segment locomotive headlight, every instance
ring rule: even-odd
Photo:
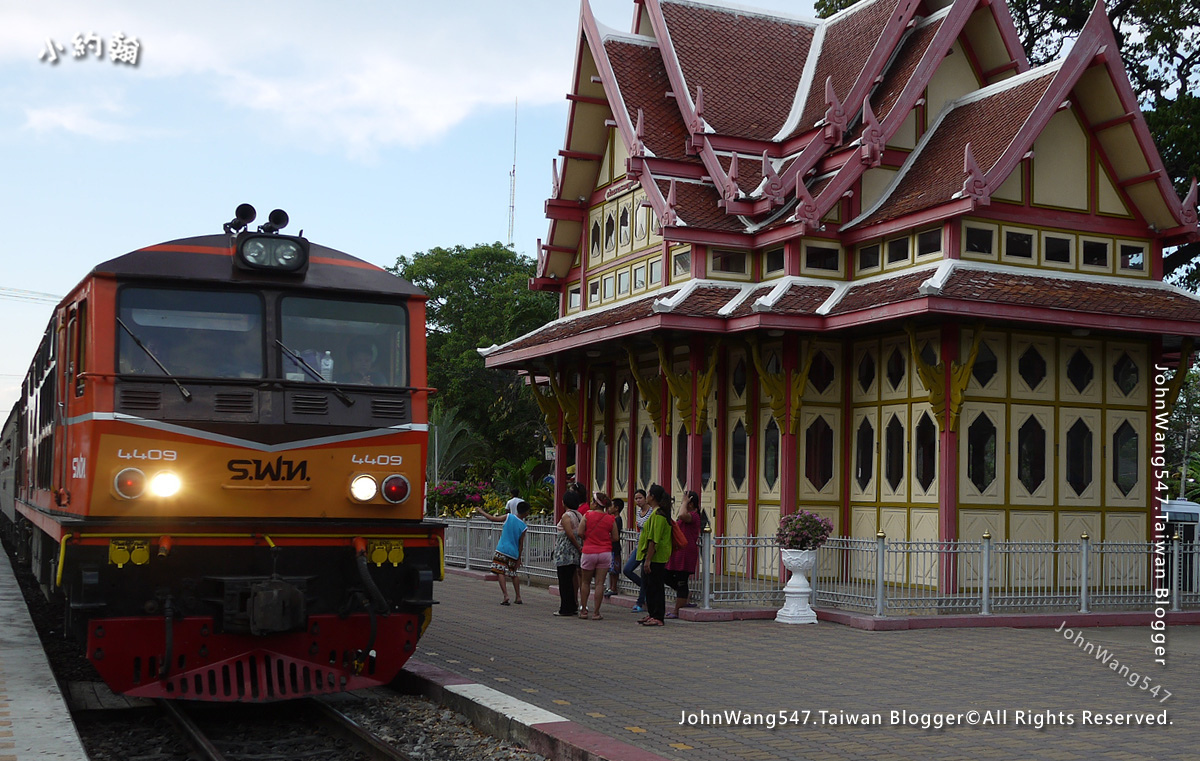
[[[152,494],[158,497],[170,497],[175,495],[181,489],[181,482],[178,476],[168,471],[158,472],[151,480],[150,485],[150,490]]]
[[[242,254],[247,263],[257,266],[266,266],[269,262],[268,252],[266,242],[262,239],[253,239],[246,242],[242,249]]]
[[[301,275],[307,270],[309,260],[309,245],[306,239],[296,236],[285,236],[274,234],[244,232],[238,235],[234,263],[238,269]]]
[[[136,499],[144,493],[146,485],[146,479],[144,474],[141,470],[134,468],[125,468],[118,473],[114,481],[114,487],[117,494],[126,499]]]
[[[397,474],[389,475],[383,482],[382,487],[382,495],[386,501],[395,504],[401,503],[408,498],[410,491],[410,485],[408,480],[403,475]]]
[[[356,500],[362,502],[367,502],[374,498],[378,491],[378,485],[375,479],[371,476],[363,474],[355,477],[352,481],[350,487],[351,496]]]

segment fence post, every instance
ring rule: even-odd
[[[712,532],[711,525],[706,525],[701,533],[702,549],[702,555],[701,559],[702,565],[702,603],[703,609],[712,609],[712,565],[711,561],[712,541]]]
[[[1170,611],[1175,612],[1180,611],[1180,591],[1182,578],[1181,555],[1181,536],[1177,531],[1172,538],[1172,568],[1169,580],[1171,592],[1171,604]]]
[[[986,530],[982,537],[981,554],[981,615],[990,615],[990,575],[991,561],[992,539],[991,533]]]
[[[1080,591],[1080,613],[1089,613],[1089,582],[1090,548],[1090,539],[1088,533],[1082,533],[1080,541],[1081,560],[1080,565],[1081,586]]]
[[[884,586],[885,568],[886,536],[884,532],[878,531],[876,535],[877,543],[876,584],[876,608],[875,615],[882,618],[885,614],[885,591]]]
[[[471,524],[471,519],[469,516],[465,522],[464,526],[465,536],[465,560],[464,569],[468,571],[471,570],[471,532],[470,528]]]

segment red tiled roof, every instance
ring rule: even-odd
[[[655,156],[695,164],[700,163],[699,159],[684,153],[688,132],[674,100],[666,98],[666,94],[671,88],[662,60],[660,51],[654,47],[622,41],[618,39],[610,39],[605,42],[605,49],[617,80],[631,124],[636,125],[638,109],[643,111],[643,142]]]
[[[652,309],[654,298],[648,297],[600,311],[585,311],[581,316],[558,320],[548,323],[538,330],[503,347],[503,353],[521,350],[559,339],[582,335],[587,332],[652,316],[654,313]],[[660,298],[673,292],[674,290],[655,295]]]
[[[906,35],[895,58],[890,64],[880,85],[873,90],[870,99],[871,108],[879,121],[883,122],[888,116],[915,72],[917,66],[942,25],[944,19],[937,19]],[[863,125],[861,121],[846,137],[846,142],[851,142],[862,134]]]
[[[704,119],[719,133],[769,141],[776,134],[787,118],[811,44],[815,27],[794,19],[780,18],[733,8],[719,8],[664,0],[661,5],[671,40],[691,96],[695,98],[698,86],[704,86]]]
[[[675,306],[670,310],[672,314],[697,317],[718,317],[718,311],[737,295],[740,291],[740,287],[734,286],[706,285],[697,286],[680,304]]]
[[[919,151],[909,159],[909,165],[898,185],[877,209],[858,226],[874,224],[894,219],[948,202],[961,189],[966,176],[963,170],[965,145],[970,142],[973,154],[981,170],[986,173],[1002,155],[1049,86],[1054,74],[1048,73],[957,106],[943,119]]]
[[[831,315],[843,314],[860,310],[877,307],[909,300],[919,297],[918,288],[923,282],[933,276],[935,270],[923,269],[912,273],[869,281],[860,285],[852,286],[830,311]]]
[[[793,135],[801,134],[812,128],[813,124],[824,117],[827,107],[825,103],[825,81],[831,76],[835,94],[843,100],[859,77],[867,60],[879,41],[889,19],[897,9],[899,0],[875,0],[864,4],[856,10],[830,23],[825,30],[822,46],[801,116]],[[852,112],[856,110],[852,104],[847,104],[847,109]]]
[[[817,309],[827,300],[834,290],[833,286],[798,285],[794,283],[771,308],[771,313],[786,314],[815,314]]]
[[[767,295],[774,289],[775,285],[766,285],[755,289],[731,312],[730,317],[741,317],[753,314],[753,304],[757,299]]]
[[[748,195],[761,183],[763,177],[761,156],[749,156],[739,153],[738,164],[738,185],[741,190]],[[722,170],[728,175],[733,157],[721,155],[717,157]]]
[[[957,267],[939,294],[945,298],[1114,315],[1200,322],[1200,299],[1163,287],[1035,276],[1003,272],[983,271]]]
[[[692,182],[676,181],[676,213],[690,227],[733,232],[745,232],[745,227],[736,216],[728,215],[716,204],[722,199],[712,184],[700,184]],[[671,181],[655,178],[664,199],[668,197]]]

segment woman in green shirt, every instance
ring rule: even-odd
[[[648,489],[647,502],[655,509],[643,526],[638,542],[637,557],[643,568],[643,577],[646,585],[647,615],[638,623],[648,626],[663,626],[665,614],[665,567],[672,553],[670,510],[672,501],[661,485],[654,484]]]

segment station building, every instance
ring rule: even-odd
[[[503,346],[481,349],[488,366],[525,373],[556,439],[559,494],[570,463],[588,488],[626,497],[656,481],[672,492],[699,490],[720,535],[774,535],[780,516],[803,506],[833,520],[836,535],[916,540],[976,540],[986,531],[1000,541],[1148,540],[1152,532],[1157,414],[1174,399],[1160,369],[1186,363],[1200,328],[1200,299],[1163,282],[1163,248],[1198,239],[1195,182],[1182,202],[1171,184],[1130,85],[1102,1],[1064,58],[1031,68],[1003,0],[865,0],[823,21],[687,0],[634,0],[631,32],[600,25],[584,0],[564,147],[553,160],[553,190],[545,205],[549,226],[531,286],[560,297],[559,318]]]

